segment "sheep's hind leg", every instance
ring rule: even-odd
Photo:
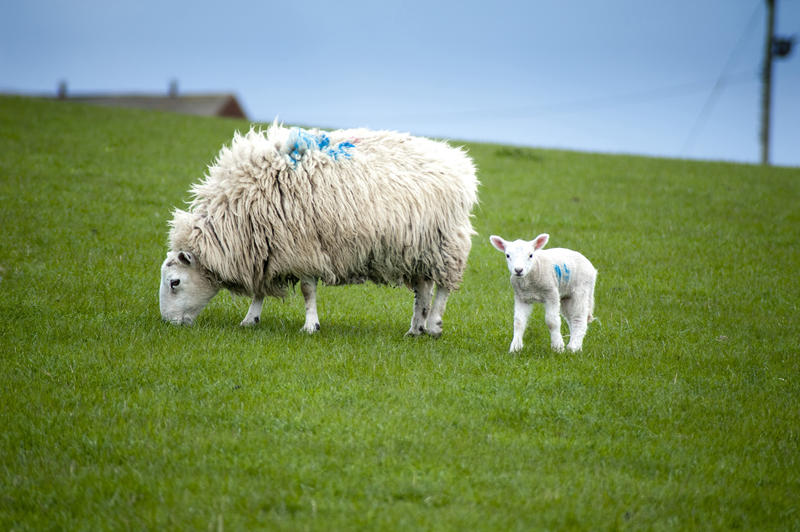
[[[408,336],[419,336],[425,332],[425,324],[430,312],[433,283],[429,280],[422,279],[417,281],[412,288],[414,292],[414,310],[411,322],[410,328],[406,334]]]
[[[263,301],[263,297],[259,296],[255,296],[253,300],[244,319],[240,324],[242,326],[253,326],[259,323],[260,319],[260,315],[262,311]]]
[[[447,300],[449,296],[450,290],[440,285],[437,285],[436,295],[433,301],[431,311],[426,324],[426,331],[431,337],[438,338],[442,333],[442,317],[446,307]]]
[[[303,278],[301,281],[301,291],[304,297],[305,305],[305,323],[301,330],[311,335],[320,329],[319,319],[317,313],[316,294],[317,278]]]

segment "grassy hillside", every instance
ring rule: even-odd
[[[405,339],[413,298],[405,288],[362,286],[319,289],[321,332],[313,338],[300,333],[304,309],[299,293],[267,304],[257,329],[238,328],[249,301],[224,293],[216,297],[191,329],[161,323],[156,292],[171,208],[184,203],[190,183],[199,178],[222,144],[247,123],[0,97],[0,487],[0,529],[437,529],[514,530],[581,528],[730,529],[800,529],[800,325],[797,318],[800,295],[800,170],[549,151],[479,144],[467,145],[479,168],[481,204],[475,214],[476,237],[462,289],[450,297],[442,339]],[[580,354],[552,354],[541,308],[534,311],[521,355],[507,354],[512,332],[512,296],[503,257],[488,244],[489,234],[530,238],[546,230],[551,245],[580,249],[599,268],[596,314]]]

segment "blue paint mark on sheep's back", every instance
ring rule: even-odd
[[[332,147],[330,139],[326,134],[322,133],[315,135],[299,128],[292,128],[286,143],[289,147],[289,151],[288,155],[295,165],[300,161],[305,153],[312,150],[321,151],[337,161],[339,157],[351,158],[350,149],[355,148],[355,146],[352,142],[344,141]]]
[[[569,283],[570,277],[570,271],[567,265],[565,264],[563,265],[565,277],[565,283]]]
[[[355,144],[345,141],[337,145],[337,149],[334,156],[335,160],[337,155],[343,155],[349,158],[351,155],[348,150],[354,148],[355,148]]]
[[[562,278],[562,274],[561,269],[559,265],[554,265],[554,269],[557,277],[558,282],[560,282]]]

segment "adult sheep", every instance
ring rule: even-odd
[[[176,209],[169,229],[169,250],[161,269],[160,308],[163,319],[176,324],[191,324],[220,288],[254,298],[241,325],[258,324],[265,296],[283,297],[290,286],[299,281],[306,308],[303,330],[311,334],[320,328],[316,308],[316,288],[318,280],[332,286],[370,281],[381,284],[406,284],[415,294],[413,316],[408,334],[440,336],[447,296],[460,285],[471,246],[471,211],[478,199],[475,166],[465,152],[446,143],[394,132],[357,129],[324,132],[283,127],[275,123],[265,132],[252,130],[241,136],[237,131],[230,147],[223,147],[204,179],[192,186],[188,211]]]

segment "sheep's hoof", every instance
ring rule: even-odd
[[[257,317],[248,318],[246,317],[240,324],[240,326],[245,327],[252,327],[258,324],[260,320],[259,317],[255,316]]]
[[[430,319],[426,325],[425,332],[430,336],[434,338],[439,338],[442,334],[443,330],[442,326],[443,322],[440,318],[439,320],[432,324]]]
[[[552,344],[551,347],[552,350],[558,353],[560,353],[564,351],[564,344],[562,343],[560,344]]]
[[[418,337],[425,333],[426,332],[424,326],[417,326],[419,327],[415,328],[412,326],[405,334],[405,336],[410,337]]]

